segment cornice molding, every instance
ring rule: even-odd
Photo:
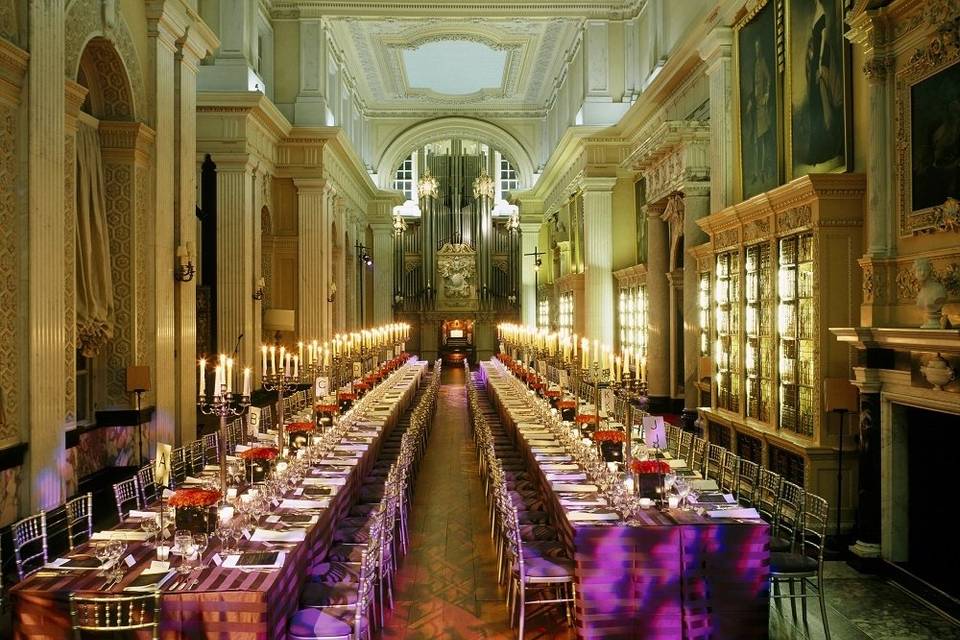
[[[383,0],[274,0],[269,13],[275,19],[296,19],[302,17],[341,16],[372,16],[423,17],[427,16],[464,17],[490,16],[505,17],[550,17],[555,16],[586,17],[598,19],[625,19],[636,17],[646,4],[646,0],[601,0],[594,2],[583,0],[553,0],[549,1],[521,0],[517,2],[504,2],[500,0],[477,0],[473,2],[457,2],[445,1],[429,2],[409,0],[390,2]]]

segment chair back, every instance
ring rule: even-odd
[[[739,503],[752,507],[755,503],[760,467],[757,463],[751,461],[741,457],[739,463],[736,495]]]
[[[158,499],[158,488],[155,481],[154,466],[151,462],[138,470],[137,474],[138,486],[142,502],[145,507]]]
[[[202,435],[203,461],[204,465],[209,464],[219,464],[219,458],[220,434],[218,431]]]
[[[677,454],[677,458],[687,460],[690,456],[693,434],[687,431],[681,431]]]
[[[142,630],[149,630],[154,640],[159,639],[160,603],[160,591],[140,595],[108,596],[99,597],[91,596],[82,596],[75,593],[70,594],[70,610],[71,626],[76,638],[80,639],[85,631],[102,633],[109,632],[115,633]]]
[[[711,443],[707,445],[706,460],[704,471],[704,477],[719,481],[723,465],[723,462],[726,450],[723,446]]]
[[[720,475],[718,484],[723,492],[735,495],[738,489],[739,465],[740,460],[738,456],[729,451],[725,450],[721,467]]]
[[[199,474],[202,470],[204,466],[204,444],[202,440],[198,439],[191,442],[186,447],[187,465],[186,463],[187,474]]]
[[[805,507],[805,490],[795,483],[783,480],[776,521],[775,535],[789,541],[792,546],[803,523],[803,515]]]
[[[91,538],[93,532],[92,515],[92,493],[88,492],[69,501],[65,505],[68,545],[71,550]]]
[[[137,478],[136,476],[129,479],[113,485],[114,494],[120,521],[122,521],[128,516],[130,509],[140,509],[141,507]]]
[[[829,517],[829,506],[826,499],[811,493],[806,493],[804,497],[803,523],[800,535],[800,552],[818,559],[821,569],[825,546],[826,534]]]
[[[666,427],[667,441],[667,449],[674,457],[678,456],[680,441],[681,429],[675,425],[668,423]]]
[[[703,473],[705,459],[706,441],[698,436],[693,436],[691,449],[689,457],[687,458],[688,466],[694,471]]]
[[[11,528],[12,539],[15,555],[15,561],[19,578],[21,580],[39,569],[48,562],[47,530],[45,512],[41,511],[39,514],[27,517],[13,524]]]
[[[765,468],[761,468],[759,474],[757,489],[755,495],[755,506],[763,519],[772,525],[776,525],[776,519],[778,512],[783,480],[780,475]]]
[[[178,483],[183,482],[188,474],[187,452],[184,447],[175,447],[171,453],[171,470],[170,477],[171,485]]]

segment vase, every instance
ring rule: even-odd
[[[182,529],[190,531],[192,533],[200,533],[211,534],[215,530],[218,519],[218,513],[216,505],[207,507],[177,507],[175,510],[175,528],[178,530]]]
[[[268,460],[246,460],[246,476],[249,483],[251,484],[265,481],[269,477],[271,466],[271,462]]]
[[[636,480],[637,496],[647,498],[656,500],[660,497],[663,484],[663,474],[657,473],[641,473],[636,475],[637,481]]]
[[[623,462],[623,443],[617,442],[600,442],[599,446],[601,458],[606,462]]]
[[[288,445],[291,451],[295,451],[300,449],[306,447],[309,442],[309,436],[310,432],[304,431],[287,432],[288,440]]]

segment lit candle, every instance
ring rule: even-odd
[[[616,373],[615,380],[617,383],[621,382],[622,376],[622,370],[621,357],[617,356],[614,363],[614,368]]]
[[[252,393],[252,371],[250,367],[246,367],[243,371],[243,396],[249,397]]]
[[[218,364],[215,367],[214,397],[217,398],[221,396],[222,384],[223,366]]]
[[[234,362],[232,358],[228,358],[226,362],[227,362],[226,373],[226,387],[228,393],[232,393],[233,372],[233,368]]]
[[[285,347],[281,346],[279,352],[279,365],[282,371],[285,369],[286,359],[286,351]]]
[[[298,345],[298,352],[297,356],[299,360],[303,360],[303,342],[299,340]]]
[[[267,375],[267,360],[268,348],[265,344],[261,347],[262,359],[262,375],[265,376]]]
[[[270,346],[271,373],[272,375],[276,375],[276,350],[275,346]]]
[[[295,356],[293,359],[293,377],[298,379],[299,375],[300,356]]]
[[[647,378],[646,370],[647,364],[647,360],[645,355],[640,358],[640,370],[641,380],[645,382]]]
[[[324,367],[329,367],[330,365],[330,353],[329,349],[325,346],[323,350],[324,358]]]
[[[206,387],[205,378],[205,367],[206,363],[205,359],[199,359],[199,395],[201,396],[205,395],[205,385]]]

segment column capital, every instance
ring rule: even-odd
[[[322,178],[313,178],[309,177],[301,178],[294,177],[293,181],[297,191],[298,195],[302,193],[322,194],[327,193],[332,191],[332,187],[328,181]]]
[[[65,126],[68,132],[72,132],[76,130],[76,125],[77,119],[88,91],[85,87],[69,79],[65,79]]]
[[[853,367],[854,378],[850,382],[859,389],[860,393],[866,394],[871,393],[880,393],[883,384],[880,378],[880,370],[866,367]]]
[[[377,221],[373,222],[369,222],[369,226],[376,237],[379,234],[386,234],[393,235],[393,226],[392,222],[384,221]]]
[[[698,50],[700,57],[707,65],[707,74],[709,75],[713,73],[718,63],[732,59],[733,41],[733,29],[728,26],[717,26],[710,32],[701,44]]]
[[[615,187],[617,181],[617,177],[584,177],[581,182],[582,188],[584,193],[609,192]]]
[[[215,165],[218,173],[226,172],[235,173],[251,173],[256,170],[258,163],[254,157],[246,153],[224,154],[213,153],[210,156]],[[204,159],[200,156],[199,161],[201,165]]]

